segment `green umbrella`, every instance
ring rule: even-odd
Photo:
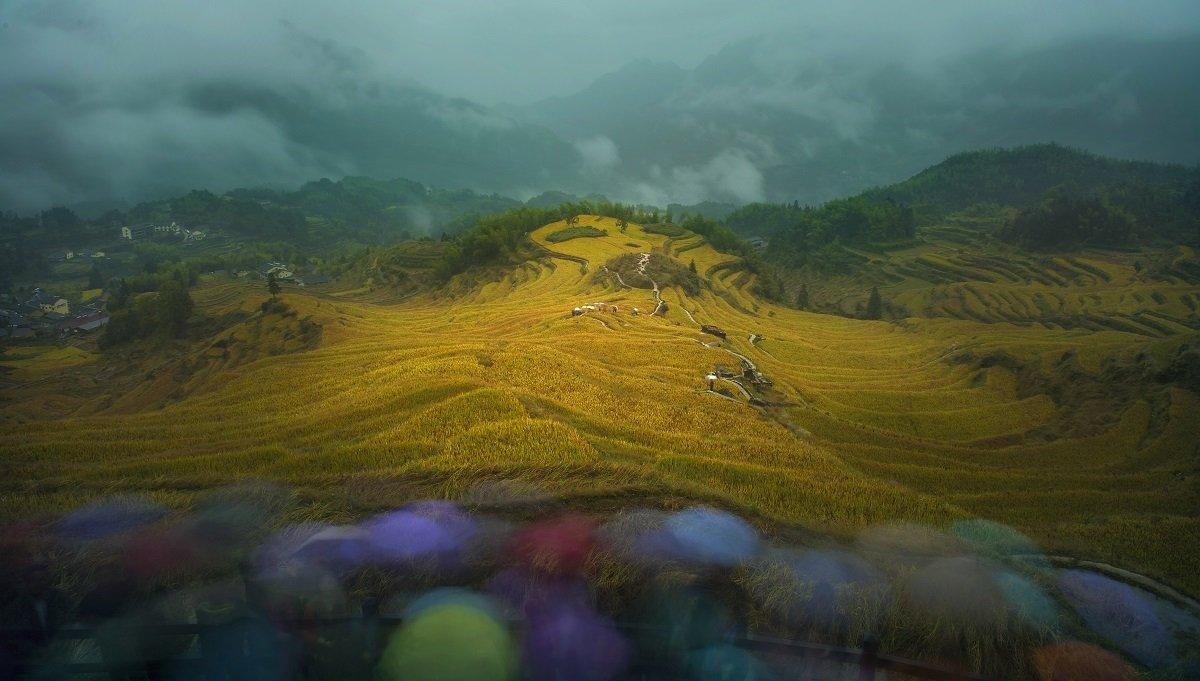
[[[424,607],[393,635],[383,655],[379,666],[382,678],[391,680],[482,681],[505,681],[516,676],[517,658],[513,643],[504,625],[491,612],[463,598],[450,598],[440,603]]]

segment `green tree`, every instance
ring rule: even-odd
[[[105,282],[104,278],[97,265],[93,263],[90,269],[88,277],[88,288],[91,289],[103,288]]]
[[[267,279],[267,287],[270,294],[273,298],[277,296],[280,293],[281,289],[275,274],[273,272],[268,274]]]
[[[156,300],[157,304],[157,317],[159,328],[167,334],[173,337],[181,335],[193,310],[194,304],[188,292],[186,285],[177,279],[172,278],[166,281],[159,292]]]
[[[689,267],[689,271],[693,274],[697,274],[697,268],[694,260],[693,258],[690,262]]]
[[[873,286],[870,292],[865,314],[867,319],[881,319],[883,310],[882,300],[877,287]]]
[[[115,310],[123,308],[129,303],[131,295],[131,289],[125,278],[121,278],[118,282],[109,301],[108,308]]]
[[[803,310],[807,310],[810,304],[809,295],[806,283],[801,283],[796,296],[796,308]]]

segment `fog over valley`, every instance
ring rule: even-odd
[[[665,205],[670,202],[786,200],[819,201],[898,180],[959,150],[1052,141],[1120,157],[1187,163],[1200,160],[1200,134],[1191,114],[1197,109],[1200,53],[1194,2],[1072,2],[1041,18],[1036,3],[1007,3],[1004,8],[844,4],[835,9],[790,2],[751,2],[734,14],[719,2],[504,2],[466,12],[467,3],[365,3],[343,12],[312,2],[165,7],[157,3],[11,0],[0,6],[0,205],[11,210],[135,201],[202,187],[218,191],[241,186],[291,187],[322,176],[404,177],[435,185],[502,192],[523,199],[550,188]]]

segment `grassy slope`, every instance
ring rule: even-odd
[[[1020,250],[995,240],[986,230],[991,226],[959,216],[920,231],[914,242],[895,249],[856,252],[863,262],[846,275],[821,276],[808,286],[817,305],[852,315],[865,302],[870,286],[877,285],[885,301],[894,307],[894,317],[924,317],[1098,331],[1120,331],[1149,338],[1170,339],[1200,331],[1200,296],[1194,271],[1200,271],[1200,262],[1191,248],[1182,246],[1122,252],[1087,250],[1065,254],[1043,254]],[[813,277],[794,274],[790,278],[797,281]]]
[[[754,276],[718,265],[734,260],[690,236],[671,239],[585,215],[580,225],[605,228],[609,236],[547,244],[544,237],[565,226],[552,223],[532,234],[538,243],[593,264],[586,273],[575,263],[557,258],[527,263],[503,278],[455,298],[433,292],[397,304],[309,293],[285,295],[299,313],[323,325],[320,346],[308,352],[274,355],[229,367],[164,408],[24,422],[10,410],[0,447],[7,474],[0,484],[0,516],[60,509],[97,495],[133,489],[181,506],[206,487],[250,476],[276,478],[295,486],[313,518],[342,519],[419,494],[460,495],[484,480],[519,478],[563,494],[625,500],[688,496],[832,533],[849,534],[871,524],[900,519],[935,524],[977,515],[1016,525],[1055,551],[1107,560],[1200,591],[1194,536],[1200,529],[1192,452],[1200,427],[1196,395],[1175,390],[1165,426],[1150,431],[1150,405],[1135,401],[1103,435],[1039,443],[999,444],[1052,418],[1056,406],[1043,396],[1017,397],[1014,377],[1002,368],[977,369],[944,361],[951,350],[1002,347],[1017,355],[1136,353],[1155,339],[1136,333],[927,318],[905,326],[800,312],[767,304],[749,294]],[[665,290],[667,317],[630,316],[628,308],[654,309],[650,290],[624,289],[596,273],[599,264],[631,250],[630,242],[693,260],[712,285],[695,297]],[[750,357],[774,381],[780,406],[769,416],[757,408],[702,391],[702,376],[716,364],[736,364],[687,315],[727,330],[726,347]],[[196,293],[200,306],[218,312],[257,305],[264,294],[239,283],[208,283]],[[621,312],[570,316],[571,307],[597,301],[621,304]],[[767,337],[755,346],[746,340],[751,332]]]

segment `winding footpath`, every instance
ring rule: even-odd
[[[651,255],[650,253],[641,253],[639,263],[637,267],[638,272],[646,279],[651,282],[654,298],[658,302],[651,316],[658,314],[660,310],[665,304],[661,296],[658,283],[649,276],[646,271]]]

